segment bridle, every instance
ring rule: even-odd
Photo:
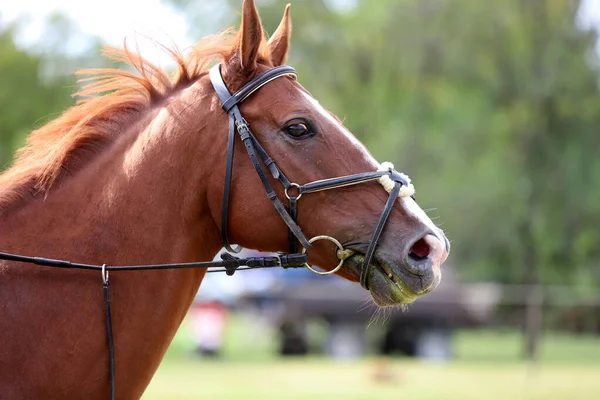
[[[260,144],[251,131],[248,123],[243,117],[238,105],[263,86],[278,78],[287,76],[296,79],[296,70],[289,66],[277,66],[257,76],[232,95],[229,91],[222,77],[219,64],[210,69],[210,80],[222,104],[222,108],[229,115],[229,127],[225,179],[222,206],[221,229],[222,244],[228,251],[236,253],[240,251],[240,247],[233,248],[228,241],[228,215],[236,129],[246,150],[272,204],[288,227],[289,235],[289,254],[297,254],[297,241],[303,246],[303,255],[315,240],[325,239],[332,241],[338,248],[339,264],[331,271],[317,271],[306,262],[304,266],[316,274],[323,275],[335,273],[340,269],[344,261],[342,244],[334,238],[326,235],[319,235],[308,240],[297,223],[298,200],[305,194],[353,185],[375,180],[379,180],[390,193],[368,247],[360,274],[360,283],[363,288],[369,289],[369,275],[371,262],[379,239],[397,197],[414,196],[414,190],[407,176],[394,170],[390,163],[385,163],[383,170],[320,180],[300,185],[289,180]],[[263,165],[267,167],[273,177],[282,184],[288,203],[287,210],[278,197],[265,172]],[[296,194],[290,194],[293,188]]]
[[[253,135],[247,121],[243,118],[238,105],[263,86],[278,78],[286,76],[296,78],[296,72],[292,67],[286,66],[275,67],[257,76],[232,95],[223,80],[219,64],[210,69],[209,76],[222,105],[223,110],[229,115],[229,127],[225,179],[222,207],[221,232],[222,244],[230,253],[238,253],[242,248],[231,246],[228,239],[228,218],[234,155],[235,133],[237,131],[271,202],[288,227],[289,235],[289,254],[280,253],[274,256],[239,258],[227,253],[221,255],[221,261],[119,266],[86,264],[40,257],[33,257],[0,252],[0,259],[57,268],[93,270],[101,272],[106,320],[110,383],[110,399],[114,400],[115,386],[114,346],[113,341],[110,305],[109,271],[130,271],[221,267],[206,272],[224,272],[232,276],[237,270],[275,267],[292,268],[306,267],[315,274],[328,275],[337,272],[342,266],[349,254],[338,240],[328,235],[321,235],[308,239],[297,224],[297,210],[298,200],[305,194],[348,186],[376,180],[390,193],[368,247],[360,274],[360,285],[368,290],[370,266],[380,236],[397,197],[413,197],[414,190],[408,177],[394,170],[390,163],[382,163],[380,170],[376,171],[320,180],[301,185],[290,181],[283,173]],[[307,250],[311,248],[311,244],[318,240],[329,240],[337,246],[338,265],[330,271],[318,271],[308,264]],[[268,178],[263,165],[270,171],[271,175],[283,185],[285,195],[288,200],[287,209],[278,197]],[[298,241],[303,248],[298,254]]]

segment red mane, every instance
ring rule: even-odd
[[[167,47],[157,43],[175,62],[177,67],[175,73],[169,74],[142,57],[138,51],[131,52],[125,42],[124,49],[108,47],[102,52],[106,57],[132,66],[136,73],[120,69],[89,69],[78,71],[77,75],[84,76],[78,81],[83,84],[81,90],[72,96],[81,98],[76,105],[69,108],[59,117],[29,135],[25,146],[17,151],[13,165],[0,176],[0,207],[48,189],[65,173],[74,171],[115,138],[143,116],[145,112],[194,82],[204,74],[211,62],[228,58],[234,52],[236,45],[234,32],[230,30],[204,39],[189,49],[186,55],[175,46]]]

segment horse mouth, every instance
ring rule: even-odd
[[[400,274],[396,272],[392,266],[375,255],[370,263],[368,273],[369,291],[375,303],[381,307],[410,304],[422,295],[432,290],[435,286],[421,293],[417,294],[407,286]],[[347,267],[359,276],[364,263],[365,258],[365,254],[357,251],[353,254],[344,260]]]

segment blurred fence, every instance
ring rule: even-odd
[[[399,354],[434,359],[451,359],[455,353],[453,337],[455,332],[466,329],[521,332],[521,353],[524,358],[537,358],[544,332],[596,335],[600,334],[600,296],[583,287],[571,286],[511,285],[485,282],[475,283],[459,283],[450,266],[439,287],[431,293],[418,299],[404,311],[379,311],[372,304],[367,292],[358,286],[338,278],[320,278],[297,271],[299,275],[287,282],[282,276],[289,276],[289,271],[278,277],[268,276],[262,286],[260,275],[239,277],[239,282],[248,282],[248,292],[227,277],[219,278],[231,287],[228,303],[231,310],[256,315],[252,319],[266,324],[278,342],[274,348],[282,355],[321,352],[337,358],[355,358],[368,353]],[[316,322],[320,327],[321,333],[317,339],[309,332]],[[218,285],[209,284],[200,288],[211,287],[217,289]],[[260,290],[254,290],[255,283]]]

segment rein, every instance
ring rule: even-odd
[[[287,178],[257,140],[251,131],[248,122],[243,118],[238,105],[267,83],[284,76],[296,77],[296,70],[288,66],[278,66],[259,75],[235,93],[231,95],[220,73],[220,63],[210,70],[209,75],[213,86],[222,104],[222,108],[229,115],[229,130],[221,222],[221,236],[223,245],[230,253],[240,253],[241,247],[231,247],[228,238],[228,220],[235,138],[236,130],[245,147],[266,192],[274,207],[288,227],[289,235],[289,254],[279,254],[275,256],[239,258],[227,253],[221,254],[221,261],[116,266],[76,263],[68,261],[0,252],[0,260],[4,260],[38,265],[48,267],[100,271],[102,279],[109,359],[110,399],[115,400],[115,380],[114,349],[110,305],[109,271],[128,271],[203,268],[217,268],[206,272],[223,272],[231,276],[238,270],[279,267],[286,268],[296,268],[305,267],[314,273],[321,275],[333,274],[340,269],[345,259],[353,254],[353,250],[346,250],[338,240],[330,236],[322,235],[307,239],[297,222],[297,202],[303,195],[377,180],[390,193],[368,247],[360,274],[360,283],[363,288],[369,289],[369,272],[377,244],[397,197],[414,197],[414,189],[407,176],[394,170],[392,163],[383,163],[378,171],[368,172],[314,181],[303,185],[295,184]],[[308,264],[307,250],[311,248],[311,244],[318,240],[329,240],[337,246],[337,256],[340,262],[332,271],[318,271]],[[270,182],[263,165],[268,169],[272,177],[282,184],[288,203],[287,209],[277,195]],[[303,248],[298,254],[298,241]]]
[[[49,267],[101,271],[107,333],[107,343],[109,356],[110,400],[115,400],[115,362],[110,303],[109,271],[130,271],[176,269],[205,268],[222,267],[218,269],[209,270],[206,272],[224,272],[231,277],[237,270],[278,267],[289,268],[299,268],[304,266],[308,259],[308,255],[304,253],[300,254],[281,254],[276,256],[239,258],[226,253],[221,254],[221,261],[161,264],[114,266],[74,263],[69,261],[37,257],[33,257],[0,252],[0,260],[5,260],[32,264]]]

